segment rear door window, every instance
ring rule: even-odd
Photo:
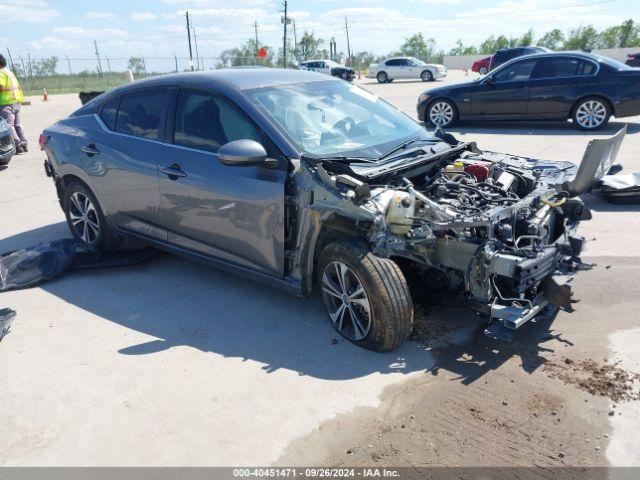
[[[103,105],[100,113],[100,117],[110,131],[115,129],[116,120],[120,98],[121,97],[117,97],[110,100]]]
[[[243,139],[249,139],[261,142],[261,133],[239,108],[230,101],[212,93],[194,90],[182,90],[179,95],[176,112],[174,138],[174,144],[191,148],[203,150],[215,153],[224,144],[233,141]]]
[[[152,89],[123,95],[121,99],[120,106],[118,112],[115,131],[125,134],[152,140],[159,140],[161,136],[160,133],[162,127],[161,122],[164,117],[163,112],[167,110],[169,94],[167,89]]]
[[[393,60],[389,60],[386,62],[386,66],[400,66],[402,61],[401,59],[391,59]]]

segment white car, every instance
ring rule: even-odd
[[[354,79],[355,75],[355,71],[351,68],[339,64],[331,60],[319,59],[321,60],[313,60],[302,62],[298,68],[302,70],[312,71],[329,75],[344,79],[350,81]]]
[[[370,66],[367,76],[369,78],[376,78],[380,84],[390,82],[396,79],[421,79],[426,82],[432,81],[446,77],[447,71],[444,65],[436,64],[428,64],[414,57],[395,57],[374,65]]]

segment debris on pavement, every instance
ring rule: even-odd
[[[619,362],[604,364],[600,364],[590,359],[577,361],[564,358],[564,360],[559,362],[551,360],[544,365],[544,370],[552,378],[557,378],[567,384],[575,385],[576,387],[593,395],[606,397],[614,402],[640,400],[640,374],[628,371],[619,366]]]
[[[426,308],[420,305],[416,305],[414,308],[414,317],[413,328],[411,334],[411,340],[421,342],[427,342],[438,338],[455,331],[457,327],[446,321],[431,318]]]
[[[0,256],[0,292],[19,289],[29,288],[45,281],[51,280],[60,276],[68,270],[76,270],[94,268],[105,268],[132,265],[156,258],[161,253],[154,249],[149,248],[137,250],[124,250],[102,253],[83,251],[78,250],[78,243],[72,239],[63,239],[42,243],[29,247],[4,254]]]
[[[16,315],[16,311],[9,308],[0,309],[0,341],[9,333],[10,327]]]

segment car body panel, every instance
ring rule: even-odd
[[[460,120],[471,120],[483,118],[490,118],[496,120],[564,120],[571,116],[573,107],[579,99],[591,96],[601,96],[611,104],[613,114],[617,117],[640,115],[640,69],[632,69],[617,71],[601,61],[597,56],[581,53],[552,53],[550,54],[538,54],[520,57],[508,62],[497,70],[479,80],[429,89],[422,95],[428,95],[427,101],[419,101],[417,108],[419,119],[424,120],[425,112],[429,104],[438,98],[446,98],[453,102],[458,109]],[[533,78],[519,82],[492,82],[493,76],[512,65],[533,59],[538,60],[547,58],[567,58],[596,63],[598,68],[595,74],[550,78]]]

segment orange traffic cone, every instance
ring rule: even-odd
[[[48,94],[46,88],[44,88],[43,91],[43,101],[47,102],[48,100]]]

